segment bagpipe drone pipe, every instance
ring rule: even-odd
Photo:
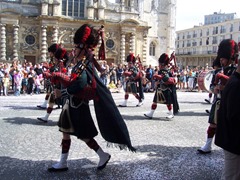
[[[71,75],[72,76],[68,76],[67,74],[59,72],[53,72],[51,77],[51,81],[53,84],[57,84],[59,83],[64,87],[62,88],[66,88],[70,86],[79,78],[80,78],[82,74],[87,67],[92,69],[92,72],[94,72],[95,63],[97,63],[98,64],[95,58],[85,59],[85,58],[81,60],[77,62],[77,63],[73,68]],[[92,74],[91,83],[87,84],[84,88],[77,93],[72,96],[74,96],[80,99],[93,100],[97,100],[96,91],[96,81],[93,74]],[[91,66],[90,63],[90,62],[92,62]]]

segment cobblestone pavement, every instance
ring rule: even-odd
[[[204,99],[208,97],[208,93],[188,92],[178,92],[178,99],[181,111],[174,119],[169,121],[165,119],[167,108],[163,105],[159,105],[152,120],[145,119],[143,114],[148,111],[149,112],[154,93],[145,93],[145,100],[142,107],[136,107],[137,101],[131,94],[129,100],[128,107],[119,109],[128,127],[133,146],[137,148],[137,152],[133,153],[128,151],[111,148],[106,147],[106,143],[103,139],[100,134],[96,138],[103,149],[110,153],[112,157],[105,169],[101,171],[97,171],[98,156],[81,141],[74,137],[72,139],[72,144],[69,157],[69,171],[61,173],[48,173],[46,169],[59,159],[61,151],[60,143],[62,137],[60,132],[58,131],[57,122],[60,110],[54,110],[50,117],[50,121],[46,123],[37,122],[36,118],[45,115],[45,110],[37,109],[36,105],[41,104],[44,99],[44,94],[29,96],[29,95],[17,97],[13,96],[4,97],[0,96],[0,180],[56,179],[113,180],[203,180],[207,179],[211,180],[220,179],[223,163],[223,153],[221,149],[214,145],[212,153],[207,155],[199,155],[196,150],[205,143],[208,117],[204,110],[210,108],[210,105],[205,103]],[[117,93],[113,95],[116,104],[120,104],[124,98],[124,93]],[[92,102],[90,107],[93,109]]]

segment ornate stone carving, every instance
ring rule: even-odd
[[[18,50],[19,36],[18,38],[19,32],[18,34],[19,29],[19,25],[14,25],[13,28],[14,26],[13,39],[13,59],[18,58]]]
[[[29,26],[31,27],[26,26],[22,26],[21,31],[22,33],[22,37],[24,40],[27,35],[33,35],[37,40],[38,38],[39,27],[35,26]],[[20,45],[21,50],[33,50],[37,51],[39,48],[39,42],[37,41],[32,45],[27,44],[25,41],[25,39],[22,44],[21,42],[21,47]]]
[[[0,53],[1,57],[1,60],[4,60],[5,62],[6,58],[6,25],[4,24],[0,24],[1,32],[0,31],[1,41],[0,51],[1,55]]]
[[[42,37],[41,52],[41,59],[42,61],[46,61],[47,53],[47,32],[46,34],[47,30],[47,26],[44,26],[43,24],[42,29],[42,36],[40,37]]]

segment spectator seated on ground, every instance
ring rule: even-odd
[[[119,90],[114,82],[115,81],[111,81],[107,86],[107,87],[110,91],[110,92],[114,93],[118,93],[119,91]]]
[[[118,80],[116,86],[118,90],[119,94],[121,92],[123,92],[123,88],[122,84],[120,80]]]
[[[146,92],[152,92],[153,90],[151,88],[151,81],[147,80],[147,78],[144,78],[143,81],[143,91]]]

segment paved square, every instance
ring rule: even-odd
[[[166,120],[167,107],[159,104],[152,120],[146,119],[143,114],[149,111],[154,94],[152,93],[145,93],[145,100],[143,106],[136,107],[137,101],[131,94],[129,97],[128,107],[119,109],[128,127],[133,146],[137,148],[137,152],[135,153],[111,147],[106,147],[106,143],[99,133],[96,138],[102,148],[113,156],[105,169],[99,172],[96,169],[98,161],[98,156],[81,141],[74,137],[72,139],[72,144],[69,157],[69,171],[62,173],[48,173],[46,169],[59,159],[61,151],[60,146],[62,135],[58,130],[57,122],[61,109],[54,110],[49,118],[51,120],[47,123],[37,122],[37,118],[45,115],[46,111],[38,109],[36,106],[42,103],[45,96],[44,94],[29,96],[29,95],[17,97],[13,96],[4,97],[0,95],[0,180],[17,179],[84,179],[97,180],[101,179],[128,180],[162,180],[177,180],[181,179],[186,180],[202,180],[207,179],[211,180],[220,179],[223,166],[223,151],[214,144],[212,153],[207,155],[201,155],[197,153],[197,149],[205,143],[206,133],[208,125],[208,116],[205,112],[205,109],[210,109],[210,105],[205,103],[203,99],[208,98],[208,93],[188,92],[178,92],[178,99],[180,107],[180,113],[172,120]],[[123,101],[124,93],[114,93],[113,97],[117,105]],[[90,102],[93,116],[95,118],[92,102]]]

